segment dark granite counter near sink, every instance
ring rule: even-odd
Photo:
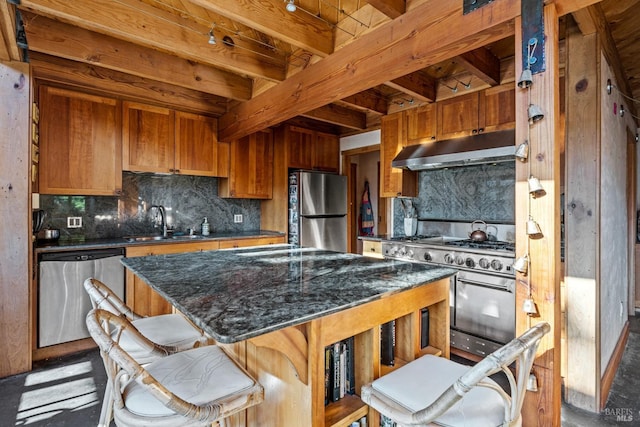
[[[127,258],[122,260],[123,264],[158,292],[195,323],[221,343],[233,343],[315,319],[445,278],[456,273],[453,269],[392,260],[374,259],[358,255],[284,245],[271,245],[238,249]]]
[[[177,244],[195,241],[201,241],[241,239],[281,236],[286,234],[277,231],[261,230],[253,230],[251,231],[227,232],[213,233],[207,236],[200,236],[198,240],[180,239],[174,239],[170,238],[159,240],[135,241],[130,241],[122,237],[94,239],[83,239],[79,238],[71,239],[61,239],[55,242],[50,243],[38,241],[35,250],[36,253],[69,251],[112,248],[142,245],[169,244]]]

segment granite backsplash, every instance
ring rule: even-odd
[[[419,196],[412,199],[418,219],[431,221],[450,221],[471,222],[475,220],[482,220],[488,223],[509,224],[515,224],[515,162],[505,162],[501,163],[477,165],[421,171],[418,176]],[[404,235],[404,212],[400,198],[395,198],[393,206],[393,235]]]
[[[152,205],[162,205],[166,209],[168,225],[178,231],[185,231],[190,228],[200,232],[200,226],[204,217],[208,218],[212,232],[228,232],[256,230],[260,229],[260,201],[244,199],[223,199],[218,196],[218,178],[180,175],[161,175],[123,172],[123,194],[119,196],[76,196],[40,195],[40,208],[46,211],[47,215],[45,225],[61,229],[61,238],[83,238],[87,239],[120,237],[128,235],[138,235],[155,234],[161,231],[153,225],[157,209],[151,209]],[[67,220],[69,216],[82,217],[82,228],[67,228]],[[234,214],[243,214],[243,223],[234,223],[233,218]]]

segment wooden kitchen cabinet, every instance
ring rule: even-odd
[[[405,119],[405,112],[399,112],[382,117],[381,121],[380,174],[380,197],[391,197],[404,196],[415,197],[417,194],[417,172],[392,167],[391,162],[406,144]]]
[[[175,112],[175,173],[204,176],[228,177],[230,148],[228,143],[222,143],[217,140],[217,119],[200,115],[182,112]]]
[[[515,89],[512,84],[506,84],[477,92],[452,98],[437,103],[437,133],[435,137],[439,140],[443,140],[483,133],[515,128]]]
[[[484,111],[484,122],[483,124],[484,132],[491,132],[515,128],[515,116],[516,112],[515,105],[515,89],[513,83],[503,85],[484,90],[480,99],[485,105],[480,106]]]
[[[105,195],[117,195],[121,193],[122,185],[121,160],[121,106],[118,100],[43,85],[40,89],[40,120],[39,127],[40,140],[39,193],[46,194]]]
[[[224,240],[220,241],[219,249],[223,249],[256,246],[274,244],[278,244],[285,243],[285,236],[274,236],[272,237],[263,237],[240,239],[228,240]]]
[[[330,134],[293,126],[287,126],[285,132],[286,144],[288,148],[289,160],[288,167],[292,169],[315,170],[338,173],[339,167],[339,139],[337,135]]]
[[[213,118],[139,103],[123,102],[123,169],[127,171],[183,174],[191,175],[227,177],[229,168],[229,144],[217,142],[217,120]]]
[[[460,96],[437,102],[437,132],[436,139],[443,140],[471,135],[485,130],[479,130],[479,94],[476,92]]]
[[[231,143],[229,179],[222,179],[219,183],[219,197],[234,198],[268,199],[272,198],[273,164],[273,133],[271,129],[266,129],[244,137]]]
[[[123,169],[128,171],[147,172],[170,173],[174,172],[175,146],[174,140],[175,128],[175,120],[174,111],[170,109],[131,102],[123,102]]]
[[[406,118],[407,140],[406,145],[412,145],[434,141],[436,140],[437,130],[437,108],[435,103],[431,103],[406,111]]]

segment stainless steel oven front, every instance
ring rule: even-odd
[[[476,355],[486,356],[514,338],[515,324],[515,278],[461,270],[451,280],[450,298],[451,330],[451,346]]]

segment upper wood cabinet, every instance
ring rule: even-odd
[[[442,140],[472,135],[479,133],[496,131],[515,127],[515,89],[512,84],[506,84],[481,91],[437,102],[437,130],[436,139]]]
[[[465,95],[459,96],[436,103],[437,107],[437,132],[436,139],[442,140],[471,135],[484,130],[479,130],[479,94],[476,92]]]
[[[176,173],[207,176],[227,177],[229,172],[229,165],[230,147],[228,143],[217,142],[217,120],[206,116],[181,112],[176,112],[175,145],[175,163]]]
[[[431,103],[406,111],[407,123],[407,145],[412,145],[434,141],[436,140],[437,130],[437,116],[436,112],[437,108],[435,103]]]
[[[485,132],[492,132],[507,129],[511,129],[515,128],[515,116],[516,112],[515,105],[515,89],[513,84],[507,84],[495,87],[483,91],[479,101],[485,105],[479,105],[484,111],[483,120],[484,118],[483,127]]]
[[[229,178],[219,181],[219,197],[236,198],[271,199],[273,190],[273,133],[271,129],[266,129],[244,137],[231,143]]]
[[[289,158],[288,167],[294,169],[317,170],[328,172],[338,172],[339,168],[339,139],[337,135],[330,134],[294,126],[287,126],[285,130],[286,145],[288,149]]]
[[[174,171],[175,147],[175,120],[174,111],[170,109],[131,102],[123,102],[123,169],[128,171],[170,173]]]
[[[380,163],[381,172],[380,193],[381,197],[389,197],[404,196],[415,197],[417,194],[417,173],[412,171],[392,167],[391,162],[406,144],[405,117],[405,112],[400,112],[381,117],[381,141],[380,154],[381,158]]]
[[[130,102],[123,102],[123,169],[131,171],[165,173],[176,173],[188,175],[215,176],[224,177],[228,176],[229,144],[217,142],[217,120],[209,117],[177,111],[165,108]]]
[[[110,195],[117,195],[121,193],[122,185],[121,160],[121,118],[120,103],[114,99],[45,86],[41,86],[39,99],[40,109],[40,151],[39,192],[45,194]]]

